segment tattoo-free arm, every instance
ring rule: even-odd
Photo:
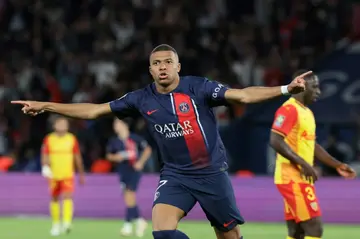
[[[315,158],[323,163],[328,166],[336,169],[337,168],[342,164],[341,162],[337,160],[328,153],[322,146],[317,143],[316,142],[315,149]]]

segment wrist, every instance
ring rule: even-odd
[[[304,160],[302,160],[301,163],[298,164],[302,167],[312,167],[309,163]]]
[[[282,85],[280,89],[281,89],[282,96],[283,95],[290,95],[288,88],[288,85],[284,85],[283,86]]]
[[[335,169],[341,168],[343,165],[347,165],[345,164],[340,162],[336,162],[336,164],[334,166]]]
[[[50,102],[44,102],[41,108],[42,111],[51,111],[49,112],[53,111],[52,103]]]

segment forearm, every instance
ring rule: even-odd
[[[227,98],[230,102],[237,103],[256,103],[268,100],[274,98],[278,97],[286,93],[286,92],[285,88],[281,86],[276,86],[278,87],[249,87],[242,89],[229,89],[225,94],[226,100]]]
[[[121,158],[119,154],[114,154],[108,153],[106,156],[107,160],[111,161],[112,162],[119,162],[123,161],[123,160],[122,156]]]
[[[50,112],[57,113],[66,116],[75,118],[86,119],[94,119],[101,115],[102,112],[100,108],[104,108],[106,107],[104,104],[102,105],[86,103],[72,104],[63,104],[50,102],[46,102],[44,106],[44,110]],[[109,108],[109,113],[110,111],[110,106]]]
[[[81,155],[76,155],[75,157],[76,167],[79,174],[84,174],[85,170],[84,171],[83,161]]]
[[[42,154],[41,157],[41,164],[42,166],[47,165],[45,166],[50,166],[50,162],[49,158],[47,154]]]
[[[322,146],[317,143],[316,142],[315,149],[315,158],[328,166],[334,168],[338,168],[342,163],[331,156]]]
[[[271,145],[277,153],[284,157],[293,163],[301,166],[309,164],[306,161],[293,151],[287,143],[283,140],[271,140]]]
[[[145,149],[141,155],[139,159],[139,163],[140,162],[143,164],[145,164],[150,157],[152,152],[151,148],[149,147]]]

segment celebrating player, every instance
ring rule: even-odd
[[[318,99],[320,92],[318,79],[316,75],[312,74],[305,77],[306,85],[306,90],[303,92],[294,96],[287,101],[277,110],[272,128],[270,143],[273,148],[277,151],[277,157],[275,173],[275,183],[284,200],[285,206],[285,219],[287,223],[288,231],[288,239],[318,239],[322,237],[322,228],[321,213],[313,182],[317,180],[317,175],[313,165],[314,157],[327,165],[336,169],[344,178],[353,178],[356,176],[355,171],[345,164],[343,164],[332,157],[316,142],[316,126],[314,116],[312,112],[307,106]],[[303,74],[306,71],[298,71],[295,76]]]
[[[107,159],[113,162],[118,162],[117,170],[120,176],[120,180],[124,187],[124,200],[127,207],[125,223],[121,231],[122,236],[129,236],[133,234],[132,221],[136,220],[136,237],[142,237],[147,226],[146,221],[140,217],[139,211],[136,200],[136,192],[141,176],[141,172],[145,164],[151,155],[151,148],[144,139],[137,135],[130,133],[128,126],[124,121],[115,118],[113,127],[116,134],[116,136],[110,139],[107,148]],[[141,155],[139,155],[139,150],[141,151]]]
[[[41,154],[42,168],[42,175],[49,179],[51,195],[50,212],[53,223],[50,233],[54,236],[58,236],[63,232],[70,233],[73,213],[73,206],[72,195],[74,188],[74,159],[77,168],[80,174],[80,183],[84,184],[84,171],[78,142],[75,136],[68,132],[69,124],[67,119],[63,117],[55,118],[54,127],[54,132],[46,136],[43,142]],[[63,218],[62,228],[60,222],[60,204],[59,202],[62,195],[63,201],[62,212]]]
[[[146,120],[150,131],[157,144],[159,151],[159,156],[163,163],[159,183],[155,193],[152,215],[153,235],[154,239],[188,239],[187,235],[177,229],[179,221],[192,209],[196,202],[200,204],[208,219],[214,228],[217,239],[241,239],[238,223],[243,225],[244,221],[237,207],[233,189],[227,171],[225,148],[220,137],[212,108],[230,103],[255,103],[290,93],[294,94],[304,91],[306,85],[302,78],[312,73],[308,72],[296,77],[288,86],[270,87],[250,87],[242,89],[230,89],[223,85],[202,77],[189,76],[179,77],[181,67],[176,50],[170,46],[164,44],[155,48],[151,53],[149,70],[155,82],[143,88],[129,93],[120,98],[109,103],[99,104],[61,104],[48,102],[16,101],[11,103],[23,105],[22,111],[26,114],[33,115],[46,111],[53,112],[72,117],[87,119],[94,119],[102,115],[113,113],[119,118],[141,114]]]

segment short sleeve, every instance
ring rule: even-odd
[[[148,142],[142,137],[137,135],[136,134],[134,138],[138,146],[141,150],[143,150],[148,146]]]
[[[126,118],[124,117],[134,116],[138,114],[138,93],[134,92],[129,92],[131,93],[128,93],[123,96],[122,97],[110,102],[110,107],[112,112],[119,118]]]
[[[272,130],[276,132],[285,136],[287,136],[290,132],[297,122],[298,115],[297,112],[296,107],[292,105],[284,105],[278,109],[275,115],[275,118],[272,126]]]
[[[207,79],[206,78],[203,85],[203,89],[205,93],[205,97],[210,106],[213,107],[224,105],[227,105],[228,103],[225,98],[225,93],[229,88],[226,86],[216,81],[211,81]]]
[[[80,148],[79,143],[76,137],[74,135],[74,139],[73,152],[75,154],[79,154],[80,152]]]
[[[48,136],[44,138],[41,149],[41,154],[49,154],[49,140]]]
[[[109,154],[113,153],[116,153],[116,150],[113,140],[109,140],[109,141],[106,146],[106,153],[111,153]]]

